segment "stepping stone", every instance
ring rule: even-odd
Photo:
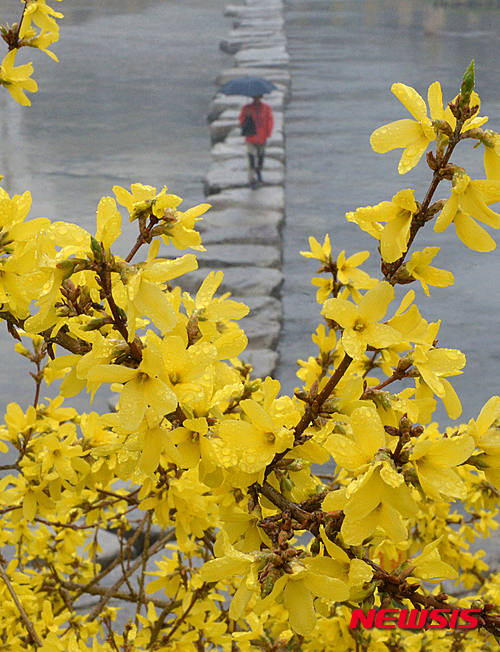
[[[211,204],[212,208],[218,211],[239,208],[255,210],[256,213],[267,210],[276,211],[283,213],[285,205],[285,193],[283,187],[278,186],[274,187],[261,187],[258,191],[254,191],[249,188],[228,189],[216,194],[210,195],[206,197],[206,201]],[[206,213],[207,216],[211,213]]]
[[[219,49],[228,54],[233,55],[242,50],[250,48],[264,48],[276,46],[286,45],[286,37],[278,32],[276,33],[258,37],[252,34],[251,36],[243,38],[233,38],[220,40]]]
[[[267,320],[274,320],[282,322],[283,314],[282,304],[280,300],[269,296],[254,296],[245,298],[244,303],[249,307],[250,311],[249,315],[245,318],[254,317],[258,317]]]
[[[212,167],[203,180],[206,195],[219,192],[231,188],[244,187],[249,185],[248,174],[247,168],[237,168],[224,166],[225,161],[217,163],[217,167]],[[265,163],[263,171],[263,186],[268,186],[283,185],[285,178],[283,165],[277,161],[269,158]],[[271,165],[272,163],[281,164],[281,169]],[[252,191],[258,193],[259,189]],[[234,159],[228,162],[233,162]]]
[[[260,67],[252,68],[246,67],[244,71],[242,71],[241,67],[234,67],[222,71],[217,77],[215,82],[218,87],[222,86],[225,82],[243,75],[257,76],[262,77],[262,71]],[[291,81],[290,71],[279,68],[273,69],[268,67],[265,72],[265,78],[271,81],[279,87],[283,87],[286,91],[290,85]]]
[[[262,244],[273,245],[277,247],[281,247],[281,237],[280,232],[276,225],[269,223],[263,223],[257,228],[255,224],[248,224],[244,226],[237,226],[225,228],[217,228],[210,226],[203,231],[198,224],[198,229],[202,234],[202,240],[203,244],[211,249],[214,244],[248,244],[257,245]]]
[[[238,157],[242,157],[246,158],[247,154],[246,144],[242,138],[241,142],[227,142],[225,141],[217,143],[213,146],[210,153],[213,161],[222,161]],[[265,154],[266,158],[274,158],[284,163],[285,159],[285,156],[283,147],[273,146],[266,146]]]
[[[211,210],[204,214],[203,219],[197,222],[197,229],[202,233],[211,230],[222,230],[232,228],[241,229],[247,226],[253,227],[255,231],[259,230],[268,223],[278,228],[283,220],[283,215],[281,211],[277,210],[271,210],[261,205],[248,205],[244,203],[240,206],[236,204],[218,209],[213,203]],[[250,191],[254,194],[259,194],[268,188],[261,188],[258,192]],[[211,195],[216,203],[218,195]]]
[[[269,348],[273,349],[277,346],[281,330],[281,322],[273,320],[263,320],[258,317],[254,318],[246,317],[238,322],[248,338],[249,348]]]
[[[264,268],[279,268],[281,264],[281,251],[279,248],[272,246],[249,244],[216,244],[209,247],[206,252],[197,252],[197,257],[200,267],[208,267],[215,269],[237,266],[254,266]]]
[[[250,364],[254,367],[251,373],[251,378],[264,378],[272,375],[276,368],[279,358],[279,354],[275,351],[265,348],[267,349],[247,349],[239,356],[239,360]]]
[[[278,47],[258,48],[250,48],[239,51],[234,57],[237,66],[261,67],[265,68],[269,67],[274,68],[287,68],[290,62],[290,58],[283,45]]]
[[[279,297],[279,291],[283,281],[283,275],[280,270],[264,268],[243,266],[241,267],[229,267],[224,270],[224,278],[218,290],[218,294],[229,292],[236,297],[257,296],[265,295]],[[193,271],[182,277],[182,289],[191,293],[194,295],[207,275],[208,271],[206,268]]]

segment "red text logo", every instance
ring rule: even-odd
[[[447,628],[458,629],[472,629],[478,626],[478,620],[473,614],[480,614],[482,609],[421,609],[398,609],[392,608],[380,609],[370,608],[366,614],[360,607],[353,610],[349,628],[356,628],[358,623],[367,629],[375,628],[380,629],[421,629],[425,628],[432,629],[443,629]]]

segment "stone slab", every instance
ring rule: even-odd
[[[262,16],[261,17],[257,16],[253,17],[249,15],[245,16],[235,17],[232,22],[233,28],[246,28],[261,29],[267,27],[272,27],[276,29],[284,30],[285,22],[283,16],[276,16],[267,18]]]
[[[284,8],[284,4],[283,0],[245,0],[245,4],[248,6],[259,6],[274,5],[278,5]]]
[[[226,5],[224,12],[224,16],[228,17],[247,16],[275,15],[279,16],[283,15],[283,3],[279,1],[275,2],[268,0],[266,2],[252,5]]]
[[[241,50],[235,54],[234,58],[237,66],[263,67],[286,68],[289,66],[290,58],[283,45],[278,47],[258,48],[250,48]]]
[[[257,204],[251,205],[244,202],[240,205],[236,204],[217,208],[218,195],[211,195],[215,203],[210,211],[204,214],[204,218],[197,223],[197,228],[201,233],[211,230],[234,228],[242,228],[246,226],[252,226],[256,229],[260,229],[263,225],[268,224],[279,227],[283,220],[283,213],[279,210],[271,210],[261,204]],[[252,190],[249,201],[254,199],[254,195],[264,192],[267,188],[262,188],[257,192]]]
[[[249,187],[248,173],[246,169],[234,169],[229,173],[220,168],[214,168],[203,178],[204,191],[206,195],[215,193],[232,188]],[[267,169],[265,165],[262,175],[263,179],[260,186],[270,186],[283,185],[285,180],[284,169],[279,170],[275,169]],[[259,188],[253,191],[258,192]]]
[[[198,227],[199,231],[202,232],[202,241],[205,246],[212,246],[215,244],[244,244],[261,245],[265,244],[281,247],[281,235],[279,229],[275,224],[269,223],[264,223],[256,224],[253,222],[248,224],[240,226],[215,228],[210,226],[204,230]]]
[[[278,343],[281,330],[281,323],[273,320],[267,321],[257,318],[251,318],[247,317],[242,320],[239,323],[248,338],[249,348],[266,348],[275,349]]]
[[[224,277],[218,291],[219,295],[225,292],[229,292],[236,297],[259,296],[263,295],[279,297],[279,291],[283,281],[283,275],[280,270],[255,267],[229,267],[224,270]],[[193,271],[182,277],[182,288],[187,291],[194,294],[199,288],[204,279],[206,278],[208,269],[204,268]]]
[[[219,48],[221,51],[234,56],[239,51],[250,48],[266,48],[274,46],[286,45],[286,37],[278,32],[276,33],[259,37],[254,36],[243,38],[228,38],[224,39],[219,42]]]
[[[215,144],[212,148],[210,153],[213,161],[222,161],[238,157],[246,158],[247,152],[245,143],[242,138],[240,142],[229,142],[223,141]],[[277,146],[266,146],[265,154],[266,158],[276,159],[284,164],[285,158],[284,148]]]
[[[216,170],[220,171],[221,174],[230,174],[237,171],[241,171],[248,172],[248,162],[246,156],[237,156],[228,159],[212,163],[209,170],[209,173]],[[263,170],[272,171],[284,171],[284,164],[276,159],[269,159],[265,156]]]
[[[227,189],[217,194],[213,194],[206,197],[206,201],[211,204],[212,208],[218,211],[227,209],[246,208],[258,212],[267,210],[276,211],[283,213],[285,205],[285,192],[283,187],[277,186],[275,187],[262,187],[255,191],[248,188]]]
[[[263,296],[254,296],[245,298],[244,303],[249,307],[250,312],[247,318],[256,317],[262,318],[266,320],[273,320],[282,322],[283,314],[282,304],[280,300],[270,296]]]
[[[268,349],[247,349],[239,356],[240,361],[253,365],[253,370],[251,373],[251,378],[264,378],[273,374],[277,366],[279,358],[279,354],[275,351]]]
[[[217,77],[215,81],[216,85],[220,87],[226,82],[232,79],[242,76],[242,74],[253,76],[262,76],[262,71],[260,67],[252,68],[246,68],[243,74],[240,67],[232,67],[221,72]],[[281,68],[271,69],[273,68],[266,68],[265,77],[280,87],[286,89],[290,86],[291,80],[291,75],[289,71]]]
[[[275,246],[250,244],[214,244],[208,248],[207,252],[198,252],[197,257],[200,267],[208,267],[214,269],[237,266],[254,266],[264,268],[279,268],[281,264],[281,250]]]

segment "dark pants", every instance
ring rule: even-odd
[[[247,150],[249,162],[249,183],[252,184],[262,179],[261,172],[263,166],[265,151],[265,144],[253,144],[247,143]]]

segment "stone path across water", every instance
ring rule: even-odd
[[[215,81],[218,86],[233,78],[245,75],[264,77],[274,83],[277,89],[264,98],[273,108],[275,127],[267,145],[263,172],[264,182],[260,188],[253,190],[248,187],[247,155],[245,141],[241,135],[238,120],[240,108],[250,100],[246,97],[217,94],[208,111],[210,126],[212,163],[204,179],[205,194],[212,208],[205,216],[199,227],[208,251],[198,255],[200,270],[191,274],[184,282],[188,291],[195,291],[206,275],[207,268],[224,270],[224,280],[220,289],[245,302],[250,308],[250,314],[240,322],[250,341],[242,358],[254,367],[253,376],[265,376],[274,372],[278,359],[276,350],[282,322],[280,291],[283,279],[281,270],[282,258],[281,228],[284,220],[285,153],[283,127],[284,107],[289,96],[290,76],[284,29],[284,0],[247,0],[243,5],[227,5],[225,15],[233,19],[233,28],[226,39],[221,40],[220,49],[234,57],[234,66],[221,72]]]

